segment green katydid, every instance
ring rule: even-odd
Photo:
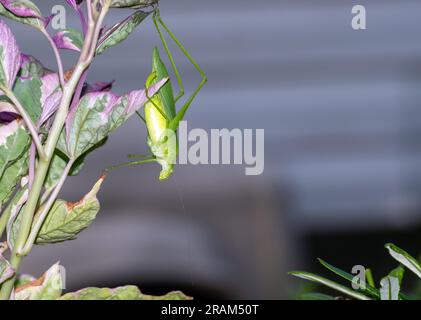
[[[171,82],[170,81],[161,88],[158,93],[152,97],[148,97],[148,101],[145,105],[144,110],[144,117],[138,112],[139,117],[145,122],[148,132],[148,144],[152,153],[152,156],[136,155],[129,155],[130,158],[142,158],[142,159],[129,162],[109,168],[110,170],[131,165],[136,165],[153,162],[158,162],[162,167],[159,179],[162,180],[169,178],[172,173],[176,157],[178,153],[178,145],[175,132],[176,132],[188,109],[207,80],[206,75],[180,42],[163,21],[160,15],[159,9],[155,9],[153,16],[153,21],[169,60],[173,71],[179,85],[180,91],[175,98]],[[173,57],[160,26],[168,33],[168,34],[178,47],[200,74],[202,78],[200,83],[192,94],[178,112],[176,110],[176,104],[184,94],[184,86]],[[158,49],[154,47],[153,54],[153,63],[152,72],[146,82],[146,88],[165,78],[169,75],[168,71],[160,56]]]

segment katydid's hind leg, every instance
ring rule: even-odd
[[[158,12],[156,13],[154,18],[158,21],[183,53],[200,74],[202,78],[201,82],[193,93],[171,122],[170,127],[171,129],[176,130],[180,121],[184,118],[185,114],[189,107],[192,103],[197,95],[203,87],[207,81],[207,76],[190,54],[189,54],[185,48],[163,21]]]
[[[153,19],[155,27],[159,35],[161,41],[168,57],[173,71],[178,83],[180,92],[176,95],[175,99],[175,103],[177,103],[180,98],[184,96],[185,91],[183,82],[177,67],[170,49],[164,36],[160,27],[159,26],[159,22],[160,24],[162,20],[160,17],[160,13],[159,9],[156,9],[154,13]]]
[[[156,162],[156,159],[154,158],[150,158],[152,159],[147,159],[143,160],[135,161],[128,162],[117,165],[111,166],[106,168],[105,171],[106,172],[114,171],[114,170],[130,166],[135,165],[139,165],[149,163]]]

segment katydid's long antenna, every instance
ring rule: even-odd
[[[171,122],[169,126],[170,129],[175,130],[178,128],[179,123],[184,117],[186,112],[191,104],[194,100],[197,95],[203,87],[207,81],[207,76],[197,63],[187,51],[184,47],[176,37],[166,25],[161,18],[159,12],[154,14],[154,19],[157,19],[158,21],[183,53],[198,71],[202,77],[202,80],[196,89],[175,117]]]
[[[188,240],[188,244],[189,246],[188,250],[187,264],[188,266],[192,266],[193,247],[193,245],[191,235],[192,234],[191,225],[187,224],[187,231],[189,236]],[[185,217],[188,218],[188,215],[183,196],[180,188],[179,187],[175,176],[172,177],[172,178],[174,182],[175,188]],[[193,288],[195,284],[193,276],[192,267],[189,271],[190,281],[191,281],[191,285]]]
[[[185,91],[184,85],[181,77],[171,52],[163,34],[159,26],[158,21],[159,20],[163,21],[160,17],[160,12],[158,8],[154,10],[153,20],[154,24],[168,57],[170,61],[171,65],[179,86],[180,90],[175,99],[175,103],[177,103],[180,98],[184,95]]]

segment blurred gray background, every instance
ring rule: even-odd
[[[125,168],[109,175],[99,196],[102,208],[96,222],[73,242],[36,248],[24,264],[24,271],[38,275],[59,259],[66,268],[68,290],[88,286],[114,286],[132,283],[139,285],[144,292],[159,293],[179,288],[198,298],[290,298],[300,281],[289,277],[286,272],[297,267],[315,271],[313,262],[318,255],[349,270],[353,264],[365,264],[382,269],[389,263],[381,244],[392,241],[411,250],[419,249],[421,225],[420,173],[421,155],[420,134],[421,2],[417,0],[396,1],[392,0],[363,1],[311,0],[161,0],[161,12],[164,19],[207,73],[209,81],[188,114],[189,128],[265,128],[265,173],[260,176],[244,176],[244,166],[179,166],[170,181],[158,182],[159,168],[155,165]],[[96,60],[90,71],[89,81],[116,80],[114,90],[121,93],[142,87],[150,70],[152,47],[160,44],[150,18],[121,46],[111,49]],[[145,127],[134,117],[113,135],[104,147],[90,156],[81,175],[70,179],[61,197],[76,201],[88,191],[105,167],[125,161],[128,153],[147,153]],[[36,31],[9,22],[15,32],[22,50],[40,58],[50,68],[56,67],[51,50]],[[367,31],[354,31],[351,27],[351,7],[361,3],[367,8]],[[201,79],[178,52],[176,58],[188,89],[193,89]],[[113,10],[106,21],[110,26],[130,13],[126,10]],[[66,1],[36,1],[46,16],[53,4]],[[69,8],[67,25],[77,27],[77,21]],[[70,68],[76,56],[65,51],[66,66]]]

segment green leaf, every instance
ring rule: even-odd
[[[335,297],[328,295],[320,293],[304,293],[306,294],[302,294],[299,298],[301,300],[336,300]]]
[[[57,184],[65,168],[68,161],[64,159],[56,152],[53,156],[47,175],[44,185],[44,186],[46,190],[50,190],[54,188]]]
[[[25,185],[16,192],[12,199],[7,207],[8,213],[9,218],[7,224],[7,243],[10,249],[13,250],[15,243],[19,230],[22,218],[21,212],[22,212],[26,202],[28,199],[28,194],[29,194],[27,185]]]
[[[321,284],[338,291],[342,293],[352,297],[356,299],[363,300],[372,300],[369,297],[342,285],[317,275],[311,273],[305,272],[300,272],[296,271],[298,272],[291,272],[288,274],[307,280],[315,282]]]
[[[395,259],[400,263],[416,274],[420,279],[421,277],[421,266],[419,262],[413,257],[410,254],[391,243],[385,245],[385,246],[388,250],[391,256]]]
[[[75,239],[77,234],[78,234],[85,229],[92,223],[100,209],[100,205],[96,196],[105,177],[101,177],[89,193],[76,203],[71,203],[61,200],[57,200],[49,212],[41,228],[36,240],[36,244],[44,244],[61,242]],[[35,217],[35,221],[38,217],[38,216]]]
[[[397,278],[399,281],[399,286],[401,286],[403,278],[405,273],[405,269],[402,265],[399,266],[391,271],[390,270],[389,276]]]
[[[21,120],[16,120],[6,125],[0,125],[0,208],[6,202],[13,193],[16,185],[20,179],[27,171],[27,158],[23,156],[27,153],[30,141],[30,138],[25,129]]]
[[[374,289],[376,288],[374,279],[373,274],[371,270],[372,269],[367,268],[366,271],[366,279],[369,285],[373,287]]]
[[[59,298],[62,300],[191,300],[191,298],[178,291],[169,293],[163,296],[156,296],[146,295],[141,292],[136,286],[125,286],[113,289],[105,288],[86,288],[76,292],[72,293],[68,293]]]
[[[158,0],[112,0],[110,8],[133,8],[131,9],[145,8],[154,5],[158,3]]]
[[[99,41],[98,45],[96,49],[96,55],[99,55],[109,48],[115,46],[119,44],[128,38],[128,37],[135,29],[151,12],[138,11],[133,14],[121,22],[115,25],[106,31]]]
[[[56,300],[61,296],[63,287],[61,270],[62,270],[61,266],[57,263],[45,273],[38,279],[27,283],[16,288],[15,293],[15,300]]]
[[[57,184],[69,160],[63,155],[60,151],[56,150],[50,165],[44,185],[46,190],[50,190],[54,188]],[[85,157],[83,154],[74,164],[69,172],[69,176],[75,176],[79,174],[84,164]]]
[[[0,207],[8,201],[13,194],[21,179],[23,177],[28,174],[28,152],[18,160],[15,162],[6,169],[0,181]]]
[[[0,125],[0,179],[1,179],[7,167],[13,162],[20,158],[26,149],[29,141],[29,137],[27,133],[21,120],[16,120],[6,125]]]
[[[42,110],[41,102],[42,90],[41,92],[42,82],[38,76],[34,76],[30,78],[18,78],[16,82],[13,90],[15,95],[19,101],[25,109],[32,120],[35,124],[37,122],[41,114]]]
[[[338,268],[334,266],[319,258],[318,261],[325,267],[329,270],[352,283],[353,280],[355,276]],[[380,298],[380,294],[379,290],[376,289],[368,284],[366,284],[366,288],[365,290],[361,289],[361,291],[367,294],[369,294],[377,298]]]
[[[19,16],[15,14],[11,11],[7,10],[4,5],[0,4],[0,15],[10,19],[21,23],[26,24],[39,30],[44,30],[45,28],[43,20],[39,18],[31,17]],[[32,2],[28,0],[19,0],[20,3],[28,8],[33,12],[39,17],[43,17],[40,11],[36,5]]]

